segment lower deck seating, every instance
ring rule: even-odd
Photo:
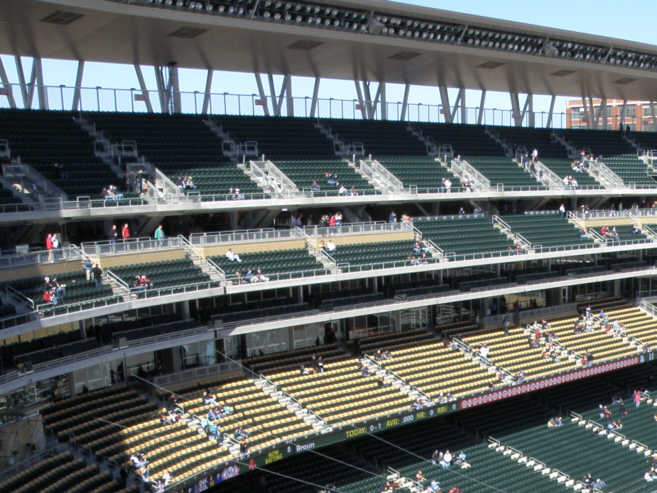
[[[380,193],[366,180],[355,171],[346,161],[336,160],[300,160],[298,161],[275,161],[278,168],[294,182],[300,190],[311,191],[311,186],[315,180],[321,189],[315,193],[319,196],[338,196],[340,184],[344,186],[348,195],[352,192],[358,195],[368,195]],[[337,183],[328,183],[329,176],[337,175]]]
[[[386,332],[368,337],[359,340],[359,347],[361,353],[373,355],[377,350],[400,349],[408,347],[412,347],[418,344],[426,342],[430,342],[434,340],[433,335],[423,330],[411,330],[399,332]]]
[[[444,188],[443,179],[449,179],[452,185],[451,192],[457,192],[462,191],[460,179],[447,169],[442,167],[439,162],[430,157],[406,156],[378,158],[378,161],[382,164],[393,174],[402,181],[405,188],[412,187],[416,187],[418,193],[435,193],[445,191],[440,188]]]
[[[414,220],[414,226],[422,232],[423,238],[430,240],[443,250],[446,254],[486,256],[515,253],[516,249],[514,243],[492,225],[490,218],[479,215],[463,215],[459,216],[449,216],[438,218],[418,218]]]
[[[436,261],[429,252],[425,254],[418,254],[413,251],[414,241],[410,240],[351,244],[344,244],[338,245],[336,251],[330,254],[340,266],[342,270],[349,272],[356,271],[386,268],[401,267],[411,265],[430,263]]]
[[[579,230],[564,218],[560,217],[559,212],[554,213],[538,214],[506,215],[501,218],[510,226],[513,233],[519,233],[527,239],[533,246],[540,245],[544,248],[567,249],[590,247],[595,246],[592,240],[587,237],[581,237]]]
[[[418,344],[402,349],[391,350],[391,359],[381,362],[382,366],[391,371],[433,398],[452,396],[459,397],[487,390],[496,381],[496,377],[464,357],[462,353],[447,346],[442,342],[438,341]]]
[[[300,364],[310,365],[313,355],[318,358],[320,355],[325,362],[343,359],[348,354],[336,344],[325,344],[323,345],[317,345],[299,349],[289,352],[281,352],[257,356],[253,356],[247,359],[243,360],[243,363],[257,373],[269,373],[287,370],[298,369]]]
[[[306,407],[334,426],[344,426],[382,415],[408,410],[413,403],[407,393],[401,391],[397,388],[383,382],[375,375],[365,376],[359,371],[357,358],[347,358],[325,363],[323,372],[313,371],[309,374],[301,374],[300,369],[270,374],[269,378],[282,390],[288,393]]]
[[[239,254],[241,262],[232,261],[224,256],[216,256],[210,257],[226,274],[226,278],[236,283],[256,282],[245,278],[251,269],[253,277],[260,270],[265,277],[272,281],[318,275],[324,275],[329,273],[320,262],[305,249],[299,248],[295,249],[278,250]],[[239,271],[240,277],[236,276]]]

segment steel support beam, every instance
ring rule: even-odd
[[[607,115],[608,111],[607,100],[606,98],[602,98],[595,117],[595,126],[596,128],[600,127],[600,118],[603,117],[602,121],[603,129],[606,129],[607,123]]]
[[[22,96],[24,109],[31,109],[32,107],[36,83],[36,59],[33,59],[33,62],[29,84],[26,79],[24,68],[20,55],[15,55],[14,58]]]
[[[270,116],[269,105],[269,101],[264,89],[260,74],[256,72],[254,74],[259,94],[261,105],[263,109],[265,116]]]
[[[7,97],[10,108],[14,109],[16,108],[16,104],[11,85],[10,84],[1,57],[0,58],[0,82],[2,82],[3,87],[7,92],[6,98]]]
[[[410,86],[407,82],[405,85],[403,98],[401,111],[400,118],[401,122],[406,120],[406,115],[408,106],[408,102]]]
[[[139,84],[141,92],[142,97],[147,109],[147,113],[153,113],[153,109],[152,104],[150,99],[150,95],[144,80],[143,75],[140,64],[135,63],[134,66],[135,71]],[[157,68],[156,73],[157,75]]]
[[[584,110],[587,122],[587,127],[590,129],[594,128],[593,127],[593,120],[586,96],[583,93],[582,98],[583,110]]]
[[[157,87],[160,104],[160,113],[167,113],[168,111],[170,101],[169,100],[169,94],[167,90],[167,86],[165,82],[165,77],[163,71],[163,67],[159,66],[154,67]]]
[[[486,89],[482,89],[480,101],[479,109],[477,117],[477,125],[481,125],[483,121],[484,113],[485,109],[485,105]]]
[[[170,97],[173,103],[172,108],[173,113],[181,113],[181,97],[179,83],[178,73],[178,69],[177,65],[173,64],[168,64],[169,76],[169,85],[168,89],[169,91]]]
[[[552,127],[553,115],[554,108],[556,100],[556,95],[553,94],[551,97],[548,118],[546,126],[547,128],[551,128]]]
[[[623,130],[625,123],[625,116],[627,101],[627,99],[624,99],[622,104],[621,109],[619,120],[619,130]]]
[[[519,100],[518,93],[514,92],[510,92],[510,97],[512,109],[512,115],[514,122],[515,126],[520,126],[522,122],[522,116],[521,116]]]
[[[318,98],[320,83],[321,78],[317,76],[314,81],[313,94],[311,104],[310,113],[310,117],[313,118],[316,116],[318,104]]]
[[[363,92],[361,89],[360,82],[356,79],[354,79],[354,83],[355,85],[358,102],[358,104],[360,108],[362,119],[364,120],[368,119],[367,114],[366,108],[365,101],[363,97]]]
[[[79,60],[78,63],[76,79],[73,98],[72,105],[72,111],[81,110],[81,88],[84,70],[84,60]]]
[[[201,112],[203,115],[207,115],[210,107],[211,94],[211,90],[214,70],[211,68],[207,68],[206,81],[204,93],[203,104]]]
[[[292,88],[292,76],[289,74],[285,76],[284,84],[286,95],[287,117],[294,117],[294,102]]]
[[[446,86],[439,86],[439,91],[441,99],[442,110],[443,116],[444,114],[445,123],[452,123],[453,121],[449,99],[449,94]]]
[[[379,83],[380,97],[381,119],[386,121],[388,118],[388,113],[386,93],[386,85],[385,81],[380,81]]]
[[[458,93],[450,114],[450,122],[448,123],[453,123],[455,119],[456,113],[460,107],[461,111],[461,123],[464,123],[463,119],[465,112],[465,89],[461,88]]]
[[[533,94],[529,93],[527,95],[527,99],[525,105],[527,109],[528,113],[528,123],[529,127],[534,128],[535,126],[535,116],[533,106]]]
[[[277,96],[273,74],[269,73],[268,75],[268,79],[274,116],[281,116],[283,101],[287,94],[287,112],[288,116],[293,116],[293,105],[291,93],[291,77],[289,74],[284,76],[280,92]]]

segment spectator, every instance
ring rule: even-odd
[[[117,225],[113,223],[109,236],[110,244],[115,244],[117,239],[118,239],[118,232]]]
[[[430,484],[428,488],[428,492],[429,491],[432,493],[440,493],[440,483],[438,480],[434,479],[433,479]]]
[[[226,251],[225,255],[228,260],[232,262],[236,262],[241,263],[241,259],[239,255],[233,252],[231,248],[230,248]]]
[[[312,184],[311,185],[311,191],[314,192],[318,192],[320,191],[320,187],[316,180],[313,180]]]
[[[392,210],[389,216],[388,221],[389,223],[393,223],[397,222],[397,217],[395,212],[393,211]]]
[[[453,457],[448,448],[443,455],[441,462],[440,460],[440,465],[441,465],[443,469],[449,469],[451,465]]]
[[[94,264],[92,269],[93,277],[95,284],[97,288],[101,286],[102,282],[102,276],[103,272],[98,263]]]
[[[560,214],[562,218],[565,218],[566,214],[566,208],[564,203],[561,203],[559,209]]]
[[[53,235],[50,233],[48,233],[45,240],[45,249],[49,251],[53,249]]]
[[[130,231],[128,223],[124,223],[124,224],[121,230],[121,238],[124,240],[126,240],[130,238]]]
[[[154,238],[159,241],[158,242],[159,246],[161,247],[164,245],[165,235],[163,228],[163,227],[160,223],[156,229],[154,233]]]
[[[426,477],[423,474],[421,470],[418,470],[418,471],[415,478],[417,482],[423,483],[426,481]]]
[[[92,280],[93,275],[92,270],[92,264],[91,260],[87,257],[85,257],[82,262],[85,273],[86,280],[88,281]]]
[[[336,245],[330,240],[328,240],[325,245],[325,251],[330,254],[333,253],[335,253],[337,249]]]

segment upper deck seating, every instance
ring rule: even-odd
[[[610,232],[614,227],[619,238],[613,238],[607,237],[607,240],[610,244],[625,243],[648,242],[652,241],[651,239],[641,232],[633,233],[633,226],[629,225],[614,225],[607,228]],[[601,227],[595,227],[595,231],[601,234]]]
[[[367,195],[380,193],[365,179],[360,175],[345,161],[335,159],[331,160],[316,160],[302,159],[304,160],[289,161],[279,160],[275,162],[279,169],[295,183],[300,190],[310,193],[312,184],[315,180],[321,189],[312,195],[323,196],[337,196],[339,193],[337,184],[328,183],[327,173],[331,175],[337,175],[337,182],[345,187],[346,191],[345,195],[353,194],[360,195],[367,194]]]
[[[509,158],[502,156],[475,156],[467,155],[463,158],[490,180],[492,186],[502,184],[507,188],[514,187],[521,187],[521,189],[533,189],[531,190],[545,189],[546,187],[538,183],[533,176],[523,170]]]
[[[538,150],[539,160],[543,161],[543,158],[567,159],[567,152],[565,147],[552,137],[553,129],[547,129],[520,127],[495,127],[491,130],[499,135],[501,139],[516,149],[524,147],[528,154],[531,154],[534,149]]]
[[[510,251],[515,253],[515,244],[499,231],[493,227],[490,219],[484,216],[476,215],[464,215],[460,216],[450,216],[434,218],[416,218],[413,225],[422,232],[423,238],[430,240],[447,253],[454,253],[458,255],[473,255],[484,256],[506,254]]]
[[[184,285],[189,285],[207,282],[210,287],[210,277],[205,273],[188,258],[173,260],[125,265],[111,268],[111,271],[125,282],[130,288],[134,288],[135,276],[145,275],[152,283],[154,289],[165,288],[170,288],[172,293],[179,292],[185,289]]]
[[[557,213],[536,214],[506,215],[501,218],[512,228],[510,229],[515,233],[519,233],[523,236],[533,245],[540,245],[547,248],[557,248],[566,249],[590,247],[594,246],[593,241],[587,237],[580,237],[579,230],[569,223]]]
[[[455,192],[463,191],[460,179],[453,174],[447,169],[442,167],[440,163],[429,157],[421,156],[395,156],[393,157],[383,157],[378,159],[388,170],[401,180],[405,187],[416,187],[417,193],[435,193],[443,191],[443,179],[449,179],[452,184],[450,191]]]
[[[322,357],[325,362],[337,361],[344,359],[347,353],[334,344],[323,344],[325,345],[312,346],[295,350],[290,352],[282,352],[250,357],[242,362],[257,373],[268,373],[298,369],[301,364],[309,364],[313,355]]]
[[[114,174],[111,168],[95,155],[93,138],[86,133],[73,119],[73,112],[19,110],[0,110],[0,138],[8,138],[13,158],[20,156],[22,162],[32,166],[67,194],[71,200],[78,196],[89,196],[100,199],[102,189],[111,183],[122,189],[122,180]],[[136,194],[124,193],[126,198],[136,197]],[[55,163],[62,165],[61,169],[54,167]]]
[[[376,120],[330,120],[321,122],[329,127],[338,138],[347,143],[359,142],[363,144],[366,155],[371,154],[375,158],[386,156],[422,156],[426,157],[427,153],[425,144],[407,130],[405,123]]]
[[[485,133],[483,126],[475,125],[441,124],[415,123],[413,126],[423,132],[424,135],[430,137],[436,145],[450,144],[456,155],[481,156],[501,156],[505,153],[501,146]]]
[[[570,160],[561,158],[541,158],[539,155],[539,160],[559,176],[563,181],[563,178],[570,175],[578,182],[578,188],[600,188],[601,184],[586,172],[575,172],[571,166]]]
[[[244,143],[248,141],[257,141],[259,155],[264,154],[266,158],[274,161],[283,160],[297,160],[301,159],[314,160],[323,160],[330,159],[335,157],[331,143],[315,126],[316,120],[308,118],[221,116],[212,119],[238,143]]]
[[[220,140],[202,121],[199,117],[184,115],[136,115],[97,113],[90,116],[99,128],[113,141],[132,140],[136,141],[139,154],[144,156],[154,165],[169,176],[176,185],[182,177],[191,176],[195,188],[187,188],[185,192],[210,196],[217,195],[216,200],[230,199],[229,189],[238,188],[245,198],[249,198],[250,194],[257,194],[256,198],[261,197],[262,190],[240,169],[223,156]]]

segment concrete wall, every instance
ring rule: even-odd
[[[154,252],[119,255],[108,257],[102,257],[100,260],[100,264],[103,269],[108,268],[125,265],[129,265],[143,263],[150,263],[182,259],[186,258],[186,251],[183,249],[173,249]]]
[[[5,282],[35,277],[54,276],[61,274],[73,272],[82,270],[82,264],[80,260],[49,264],[34,265],[0,270],[0,282]]]

